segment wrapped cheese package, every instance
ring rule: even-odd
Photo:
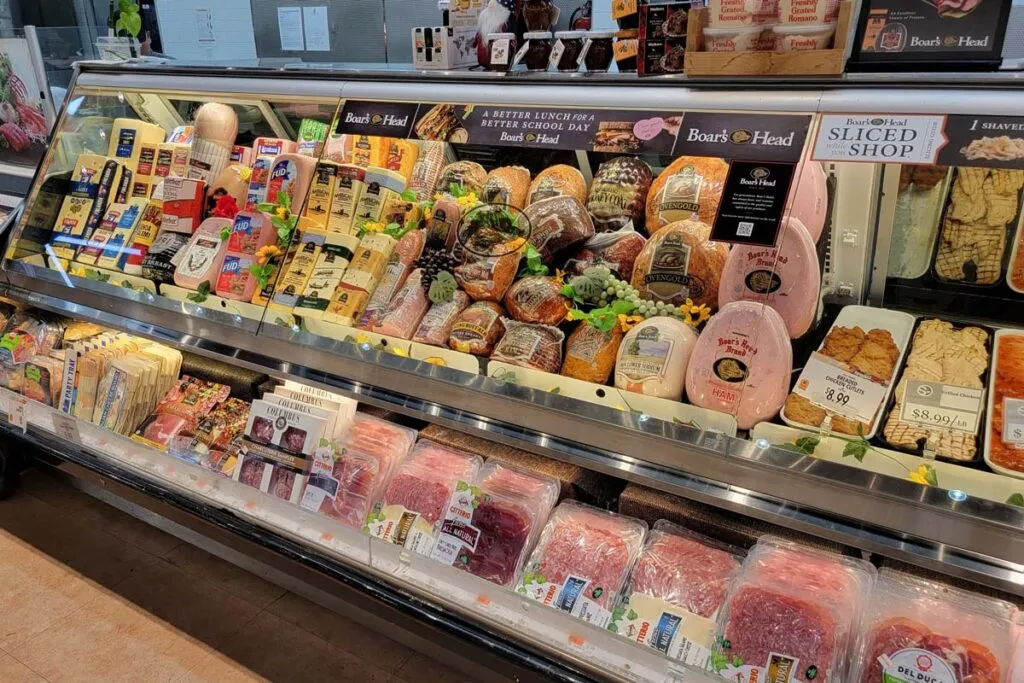
[[[560,485],[556,479],[491,461],[481,467],[475,481],[459,481],[455,491],[462,493],[451,498],[432,554],[433,558],[502,586],[511,586],[558,498]]]
[[[853,643],[857,621],[876,579],[876,571],[868,561],[843,557],[767,536],[760,539],[745,560],[720,615],[717,645],[721,656],[712,660],[720,676],[730,680],[763,680],[767,671],[784,670],[789,672],[784,680],[805,683],[834,683],[842,680],[849,649]]]
[[[942,681],[952,683],[986,682],[997,683],[1008,681],[1013,653],[1015,607],[1009,603],[883,568],[864,614],[848,680],[858,683],[892,680]]]
[[[602,628],[606,626],[626,580],[641,550],[647,530],[646,522],[570,501],[560,503],[551,515],[517,585],[517,592]]]

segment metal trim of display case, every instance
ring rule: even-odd
[[[306,543],[289,538],[269,528],[237,516],[230,511],[199,500],[170,486],[93,455],[89,448],[67,441],[31,424],[25,432],[2,420],[0,432],[31,443],[49,455],[97,477],[95,483],[116,493],[120,486],[142,495],[131,497],[136,504],[144,503],[146,498],[164,504],[222,532],[230,534],[323,576],[325,580],[316,582],[320,589],[330,585],[329,593],[359,594],[363,601],[415,619],[419,629],[413,630],[405,623],[401,628],[426,634],[440,630],[447,639],[455,639],[472,647],[458,651],[460,655],[500,667],[495,658],[511,663],[507,671],[497,672],[512,680],[561,681],[565,683],[586,683],[590,681],[617,681],[592,664],[580,659],[572,660],[564,653],[533,642],[512,631],[498,633],[435,602],[427,595],[420,595],[387,579],[386,575],[367,565],[359,565],[330,556]],[[178,515],[177,522],[187,521]]]
[[[25,276],[9,270],[9,296],[21,302],[65,315],[87,319],[237,365],[322,386],[372,404],[722,508],[1024,596],[1024,510],[984,500],[950,495],[945,491],[761,444],[648,418],[377,351],[370,347],[320,338],[289,328],[264,324],[258,336],[206,320]]]

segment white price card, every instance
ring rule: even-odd
[[[928,427],[936,427],[973,434],[977,432],[983,406],[984,390],[950,385],[935,382],[908,380],[905,391],[903,405],[900,416],[901,421]]]
[[[807,362],[794,389],[795,393],[828,410],[850,419],[857,419],[870,423],[874,418],[886,395],[887,386],[862,376],[848,372],[820,354],[814,352]]]
[[[54,432],[61,438],[80,445],[81,441],[77,420],[73,417],[69,415],[54,413],[52,417]]]
[[[1004,443],[1012,445],[1024,445],[1024,399],[1004,398],[1003,407],[1003,422],[1002,439]]]
[[[9,395],[7,403],[7,408],[8,422],[13,426],[19,428],[24,432],[27,431],[26,406],[27,400],[24,396],[18,395]]]

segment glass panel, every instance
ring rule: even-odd
[[[258,297],[259,248],[277,244],[279,231],[271,216],[256,209],[269,193],[291,195],[301,204],[338,104],[334,102],[299,98],[287,102],[253,97],[180,96],[156,92],[91,90],[82,88],[72,94],[19,229],[8,250],[8,266],[47,279],[183,314],[204,317],[256,333],[266,301]]]

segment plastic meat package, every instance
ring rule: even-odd
[[[502,586],[510,586],[515,579],[532,544],[537,538],[558,498],[560,487],[557,480],[494,462],[488,462],[480,470],[475,482],[459,482],[456,489],[461,494],[454,497],[450,504],[433,551],[434,558]]]
[[[379,496],[398,462],[405,458],[414,445],[416,431],[357,412],[349,431],[344,451],[336,455],[329,471],[318,462],[314,463],[301,504],[303,508],[312,510],[354,528],[360,528],[365,524],[372,505]]]
[[[808,548],[772,537],[763,537],[749,553],[719,618],[719,636],[712,662],[715,669],[725,678],[760,683],[770,680],[830,683],[843,679],[843,669],[853,638],[853,630],[865,601],[875,581],[876,571],[870,563]]]
[[[481,457],[421,439],[411,453],[399,466],[369,518],[369,533],[384,540],[424,554],[431,552],[438,525],[444,515],[449,500],[459,481],[472,481],[482,463]]]
[[[628,575],[641,550],[647,530],[646,522],[605,511],[568,500],[559,505],[552,514],[525,568],[517,590],[524,595],[601,627],[606,625]]]
[[[890,680],[934,681],[944,683],[1001,683],[1009,678],[1014,642],[1014,606],[1006,602],[953,588],[893,571],[883,570],[865,612],[848,680],[863,683]]]
[[[659,520],[648,535],[642,551],[632,572],[621,603],[614,612],[609,629],[637,642],[659,650],[675,658],[703,667],[708,660],[716,629],[715,618],[726,597],[730,583],[739,570],[742,557],[740,550],[705,537],[665,520]]]

